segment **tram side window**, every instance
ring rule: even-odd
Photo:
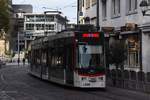
[[[57,48],[53,48],[52,53],[52,59],[51,63],[52,67],[57,67],[57,62],[58,64],[57,58],[58,60]]]
[[[53,53],[52,58],[51,64],[53,68],[54,67],[56,66],[56,57]]]
[[[42,54],[42,63],[46,64],[46,52],[45,50]]]
[[[51,64],[52,62],[52,67],[61,67],[62,69],[64,62],[64,53],[62,52],[63,50],[63,48],[55,48],[52,52],[52,59]]]
[[[60,53],[57,57],[57,63],[56,61],[57,65],[58,66],[62,67],[63,65],[63,55],[61,54]]]
[[[51,56],[52,58],[51,49],[49,49],[48,52],[48,60],[47,58],[48,61],[47,63],[49,67],[50,64],[51,66],[52,60]]]
[[[66,47],[65,53],[66,51],[66,67],[70,69],[74,68],[73,67],[73,51],[72,46],[68,45]]]
[[[38,60],[38,51],[37,50],[33,50],[32,55],[32,60],[33,64],[37,64],[38,63],[37,58]]]
[[[39,49],[36,54],[36,60],[37,64],[40,64],[41,54]]]
[[[39,51],[35,50],[34,55],[34,61],[36,65],[38,63],[37,58],[38,60],[38,54],[37,56],[38,52]]]

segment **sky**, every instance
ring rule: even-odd
[[[64,16],[68,16],[67,17],[70,21],[71,22],[76,23],[76,19],[77,15],[76,10],[77,4],[77,0],[12,0],[13,2],[13,4],[31,4],[33,7],[33,12],[38,13],[43,13],[45,11],[50,10],[54,10],[58,9],[58,10],[62,11]]]

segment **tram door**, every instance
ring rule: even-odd
[[[66,65],[65,63],[66,67],[66,83],[70,85],[73,85],[73,65],[74,67],[73,62],[73,58],[74,52],[73,54],[74,49],[73,51],[73,46],[69,45],[67,46],[66,47],[66,52],[65,50],[66,55],[65,53],[66,57],[65,55],[66,59]]]
[[[46,78],[47,80],[48,76],[48,72],[47,59],[47,53],[46,49],[43,49],[42,52],[41,58],[42,56],[41,63],[41,70],[42,78]]]

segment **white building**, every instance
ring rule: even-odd
[[[45,13],[25,13],[24,16],[24,31],[26,40],[26,47],[24,48],[28,48],[27,46],[29,46],[29,42],[32,40],[33,40],[38,37],[48,36],[49,35],[53,35],[65,29],[67,21],[69,21],[65,18],[67,17],[62,16],[61,13],[62,12],[56,11],[48,11],[48,12],[44,14]]]
[[[143,71],[146,72],[150,72],[150,65],[149,67],[150,61],[150,48],[148,44],[150,43],[150,34],[149,36],[150,30],[150,23],[150,16],[143,16],[142,13],[140,6],[139,6],[142,0],[100,0],[99,3],[99,23],[102,31],[103,27],[109,27],[114,28],[115,32],[119,32],[120,34],[125,40],[128,46],[128,58],[126,62],[125,67],[127,69],[138,71],[142,68]],[[78,0],[80,1],[79,6],[79,15],[78,17],[81,24],[89,23],[92,24],[96,25],[97,18],[96,9],[97,5],[96,1],[98,0]],[[130,48],[130,46],[133,42],[134,45],[134,48]],[[142,28],[142,32],[140,31]],[[124,27],[125,29],[125,30],[123,29]],[[81,16],[80,14],[81,12]],[[129,27],[129,31],[128,29]]]

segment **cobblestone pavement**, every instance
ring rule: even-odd
[[[88,90],[90,89],[81,89],[71,88],[65,87],[58,85],[45,81],[39,79],[28,74],[28,67],[26,66],[18,66],[14,64],[7,64],[6,66],[1,69],[0,70],[0,100],[150,100],[150,94],[127,90],[111,87],[107,87],[106,91],[104,91],[100,89]]]

